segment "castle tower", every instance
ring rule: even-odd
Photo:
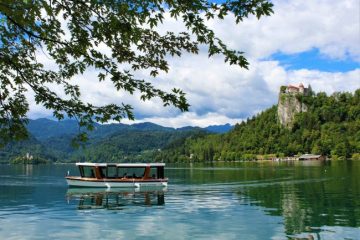
[[[299,89],[300,94],[301,93],[305,93],[305,89],[303,84],[301,83],[300,82]]]

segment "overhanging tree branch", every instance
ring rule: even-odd
[[[272,3],[268,0],[230,0],[220,4],[204,0],[183,1],[129,0],[85,1],[81,0],[67,1],[62,0],[20,1],[0,0],[0,90],[3,90],[1,95],[0,126],[11,126],[7,123],[17,123],[22,130],[18,136],[24,135],[26,115],[28,111],[28,103],[25,95],[26,89],[21,86],[25,83],[34,90],[36,102],[53,111],[54,116],[60,119],[66,117],[76,117],[81,125],[90,128],[94,121],[106,122],[111,119],[120,120],[125,117],[134,118],[133,109],[127,104],[111,104],[104,106],[95,106],[80,100],[82,90],[77,86],[69,83],[92,66],[98,71],[97,77],[100,82],[107,79],[112,81],[116,90],[132,93],[140,92],[140,99],[144,101],[157,97],[161,99],[164,106],[172,105],[182,111],[187,111],[189,106],[184,93],[175,87],[170,93],[154,87],[153,82],[160,71],[169,71],[168,56],[181,56],[183,51],[197,55],[199,43],[208,46],[208,56],[223,54],[225,62],[247,68],[248,64],[243,52],[230,49],[207,25],[206,21],[213,18],[222,19],[229,14],[233,14],[236,24],[252,14],[259,18],[272,14]],[[171,18],[184,22],[187,31],[176,34],[172,28],[161,36],[157,27],[162,24],[167,11]],[[42,64],[37,62],[36,50],[40,46],[56,63],[56,69],[46,69]],[[49,83],[54,83],[65,91],[66,98],[59,97],[45,85]],[[6,131],[0,132],[0,139],[12,139],[11,134],[16,133],[16,128],[10,128]],[[149,78],[144,80],[136,78],[136,72],[145,71],[149,72]],[[100,45],[106,46],[111,51],[108,55],[97,50]],[[16,92],[7,94],[9,88]],[[6,113],[5,108],[12,109]],[[125,63],[129,69],[123,68]]]

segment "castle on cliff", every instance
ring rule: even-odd
[[[292,128],[292,123],[296,114],[302,112],[306,112],[308,108],[303,102],[299,100],[298,95],[302,95],[307,96],[311,94],[311,87],[305,88],[301,82],[299,85],[295,85],[281,86],[280,89],[278,104],[278,120],[280,124],[288,128]]]
[[[301,82],[300,84],[296,86],[297,85],[290,85],[290,84],[287,86],[283,86],[280,88],[284,91],[281,93],[289,93],[287,94],[297,93],[305,95],[308,95],[310,88],[311,87],[305,88],[304,86]]]

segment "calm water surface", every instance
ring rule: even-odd
[[[170,179],[169,188],[161,190],[148,189],[137,191],[130,189],[118,190],[68,189],[64,177],[68,169],[73,174],[77,174],[77,169],[72,165],[34,166],[0,166],[0,239],[160,239],[360,239],[360,162],[344,161],[340,162],[266,163],[220,163],[212,165],[167,165],[166,174]]]

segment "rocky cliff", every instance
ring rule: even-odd
[[[288,128],[292,128],[292,123],[296,114],[302,112],[306,112],[308,108],[305,104],[301,102],[299,96],[304,95],[304,92],[294,92],[288,91],[289,87],[283,86],[280,90],[278,102],[278,107],[277,111],[278,115],[278,121],[284,126]]]

